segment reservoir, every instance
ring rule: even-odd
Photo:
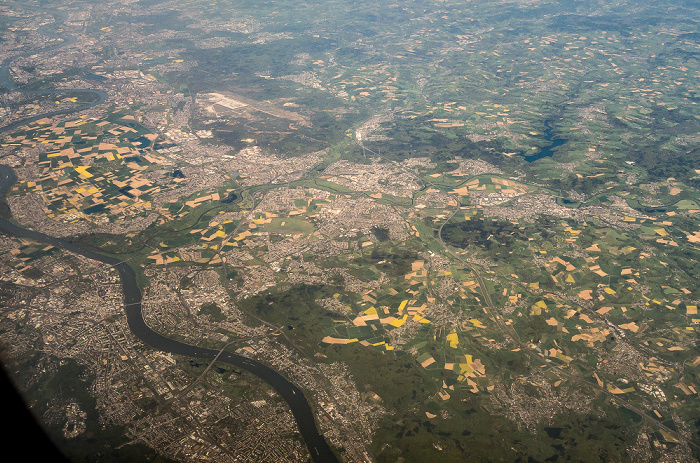
[[[550,143],[550,144],[542,148],[535,154],[529,156],[524,153],[521,154],[527,162],[533,162],[540,159],[553,156],[554,152],[554,149],[568,142],[568,139],[558,138],[553,140],[552,132],[552,128],[550,125],[550,119],[544,122],[545,127],[544,136],[545,140]]]

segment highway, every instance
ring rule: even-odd
[[[442,237],[443,228],[454,216],[459,210],[458,206],[441,225],[437,235],[438,241],[445,250],[462,264],[470,268],[478,281],[481,293],[484,299],[488,316],[496,325],[498,329],[532,359],[541,365],[545,365],[559,376],[565,379],[598,391],[606,395],[613,401],[636,413],[646,421],[658,429],[664,431],[673,437],[694,447],[700,449],[695,443],[686,439],[678,433],[649,415],[643,410],[596,384],[585,380],[578,376],[571,375],[558,366],[547,361],[542,354],[535,351],[527,343],[523,343],[515,330],[504,324],[502,318],[496,309],[484,280],[476,267],[465,260],[446,245]]]

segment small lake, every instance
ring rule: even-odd
[[[542,148],[538,152],[534,154],[529,156],[524,153],[521,154],[527,162],[533,162],[540,159],[553,156],[555,149],[560,146],[568,142],[568,139],[561,138],[553,139],[552,131],[552,127],[550,125],[550,119],[544,122],[545,127],[544,136],[545,140],[551,144]]]

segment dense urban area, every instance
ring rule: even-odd
[[[695,2],[510,0],[357,2],[102,0],[94,2],[2,2],[0,11],[0,163],[15,172],[0,209],[0,267],[0,359],[36,420],[69,461],[306,462],[324,459],[302,429],[315,427],[335,458],[342,462],[578,461],[691,462],[700,458],[700,313],[700,50]],[[123,264],[140,288],[139,313],[148,329],[177,346],[217,352],[214,357],[158,349],[134,329]],[[301,391],[314,419],[303,423],[286,391]],[[264,367],[280,375],[287,390],[255,373]],[[12,224],[43,235],[13,231]]]

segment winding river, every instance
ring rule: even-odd
[[[168,338],[154,331],[146,324],[142,314],[142,294],[137,282],[134,270],[127,264],[115,258],[102,255],[80,247],[68,241],[21,227],[0,217],[0,232],[52,245],[114,267],[119,272],[124,293],[125,309],[128,325],[135,336],[150,347],[173,354],[212,361],[216,358],[220,362],[244,369],[260,378],[274,388],[289,405],[314,462],[338,462],[337,458],[322,435],[318,431],[312,410],[302,390],[271,368],[253,359],[227,352],[194,346]],[[93,89],[51,89],[29,90],[18,87],[10,78],[10,64],[13,59],[58,48],[75,41],[74,37],[67,35],[59,36],[45,30],[48,25],[39,28],[39,33],[46,36],[64,39],[61,43],[46,48],[26,52],[7,59],[0,66],[0,84],[7,89],[27,94],[42,94],[47,95],[61,93],[81,94],[95,98],[90,102],[74,108],[45,113],[20,120],[0,128],[0,133],[6,132],[26,124],[46,117],[77,112],[94,107],[106,101],[108,96],[105,91]],[[10,166],[0,164],[0,199],[4,196],[17,178]],[[56,19],[52,26],[59,25],[68,18],[64,11],[49,11]]]

